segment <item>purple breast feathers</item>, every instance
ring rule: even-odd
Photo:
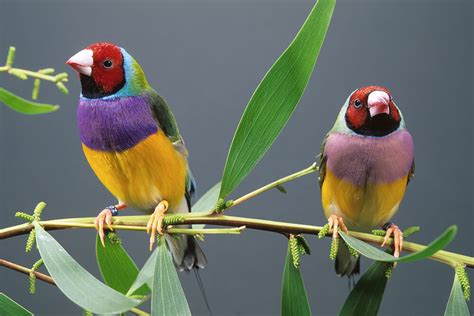
[[[150,106],[145,97],[127,97],[127,98],[111,100],[89,99],[81,98],[77,112],[78,122],[78,126],[81,142],[88,147],[95,150],[108,151],[122,151],[132,147],[144,139],[158,131],[158,125],[152,114]]]
[[[355,135],[349,135],[338,133],[330,134],[326,142],[324,152],[327,157],[327,167],[333,174],[339,178],[350,182],[355,185],[361,186],[371,183],[389,183],[407,176],[413,163],[414,155],[414,148],[413,139],[407,130],[400,130],[383,137],[363,137]]]

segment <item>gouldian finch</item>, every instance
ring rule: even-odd
[[[397,211],[404,196],[406,188],[414,173],[414,145],[412,137],[406,128],[403,116],[399,108],[395,104],[390,92],[385,88],[377,86],[367,86],[353,92],[342,107],[334,125],[323,142],[321,155],[319,181],[321,189],[323,210],[329,225],[333,230],[333,238],[338,238],[338,228],[346,232],[350,229],[367,232],[374,228],[381,226],[387,231],[382,246],[394,235],[394,256],[398,257],[403,246],[403,235],[399,227],[389,221]],[[337,274],[350,276],[359,272],[359,260],[351,255],[344,243],[340,242],[335,265]]]
[[[154,244],[156,233],[163,234],[162,224],[165,212],[174,213],[183,213],[191,211],[191,198],[195,191],[195,183],[187,161],[188,153],[171,110],[163,98],[149,85],[142,69],[135,59],[124,49],[111,43],[100,42],[90,45],[70,58],[66,63],[79,73],[82,90],[77,111],[78,128],[85,156],[91,167],[99,179],[118,201],[117,204],[107,207],[96,217],[95,224],[102,242],[104,238],[104,224],[110,225],[113,217],[122,209],[128,206],[151,214],[146,231],[150,233],[150,250]],[[165,235],[167,242],[177,266],[181,270],[189,270],[193,268],[203,268],[207,263],[206,258],[193,236],[184,236],[172,237]]]

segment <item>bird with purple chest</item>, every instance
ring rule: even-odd
[[[383,246],[393,234],[394,256],[398,257],[403,247],[403,234],[397,225],[389,222],[398,210],[405,193],[406,188],[414,173],[414,145],[412,137],[406,128],[402,113],[394,102],[390,92],[385,88],[377,86],[367,86],[353,92],[346,101],[339,113],[335,123],[323,142],[321,155],[319,180],[324,213],[333,232],[333,238],[338,238],[338,227],[344,231],[351,229],[366,232],[381,226],[386,230]],[[336,273],[349,276],[359,272],[359,259],[352,256],[346,246],[341,241],[336,259]]]

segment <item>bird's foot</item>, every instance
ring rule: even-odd
[[[403,244],[403,233],[398,226],[392,223],[388,223],[383,226],[383,227],[386,232],[383,243],[382,242],[382,247],[387,243],[389,239],[392,235],[393,233],[393,240],[394,238],[393,244],[394,254],[393,252],[394,257],[399,257],[400,254],[402,250]]]
[[[149,234],[151,230],[150,241],[150,252],[153,248],[153,244],[155,243],[156,234],[158,231],[158,234],[163,235],[163,223],[164,215],[167,210],[169,205],[167,201],[163,199],[158,205],[155,209],[154,213],[151,215],[149,220],[147,224],[147,234]]]
[[[341,228],[342,231],[346,233],[348,233],[348,230],[344,222],[342,217],[335,215],[331,215],[328,219],[329,228],[331,229],[332,228],[333,229],[333,233],[332,237],[334,240],[338,238],[338,228]]]
[[[105,237],[104,228],[104,223],[108,225],[109,230],[113,231],[113,228],[111,227],[112,217],[118,215],[118,211],[126,207],[125,203],[120,203],[120,204],[108,206],[98,214],[98,216],[94,219],[94,223],[95,227],[98,232],[102,244],[105,248],[104,235]]]

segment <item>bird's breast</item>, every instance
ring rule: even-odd
[[[398,180],[407,176],[412,165],[414,157],[414,147],[412,138],[408,131],[404,130],[400,130],[383,137],[364,137],[356,135],[350,135],[338,133],[330,134],[326,142],[324,155],[327,157],[327,167],[336,177],[358,186],[362,186],[373,183],[379,184],[384,183],[389,183]]]
[[[145,97],[137,96],[133,97],[120,98],[112,100],[90,99],[81,98],[77,111],[78,125],[79,132],[82,143],[91,149],[105,151],[122,151],[131,148],[149,136],[157,132],[158,126],[152,115],[150,107]]]

